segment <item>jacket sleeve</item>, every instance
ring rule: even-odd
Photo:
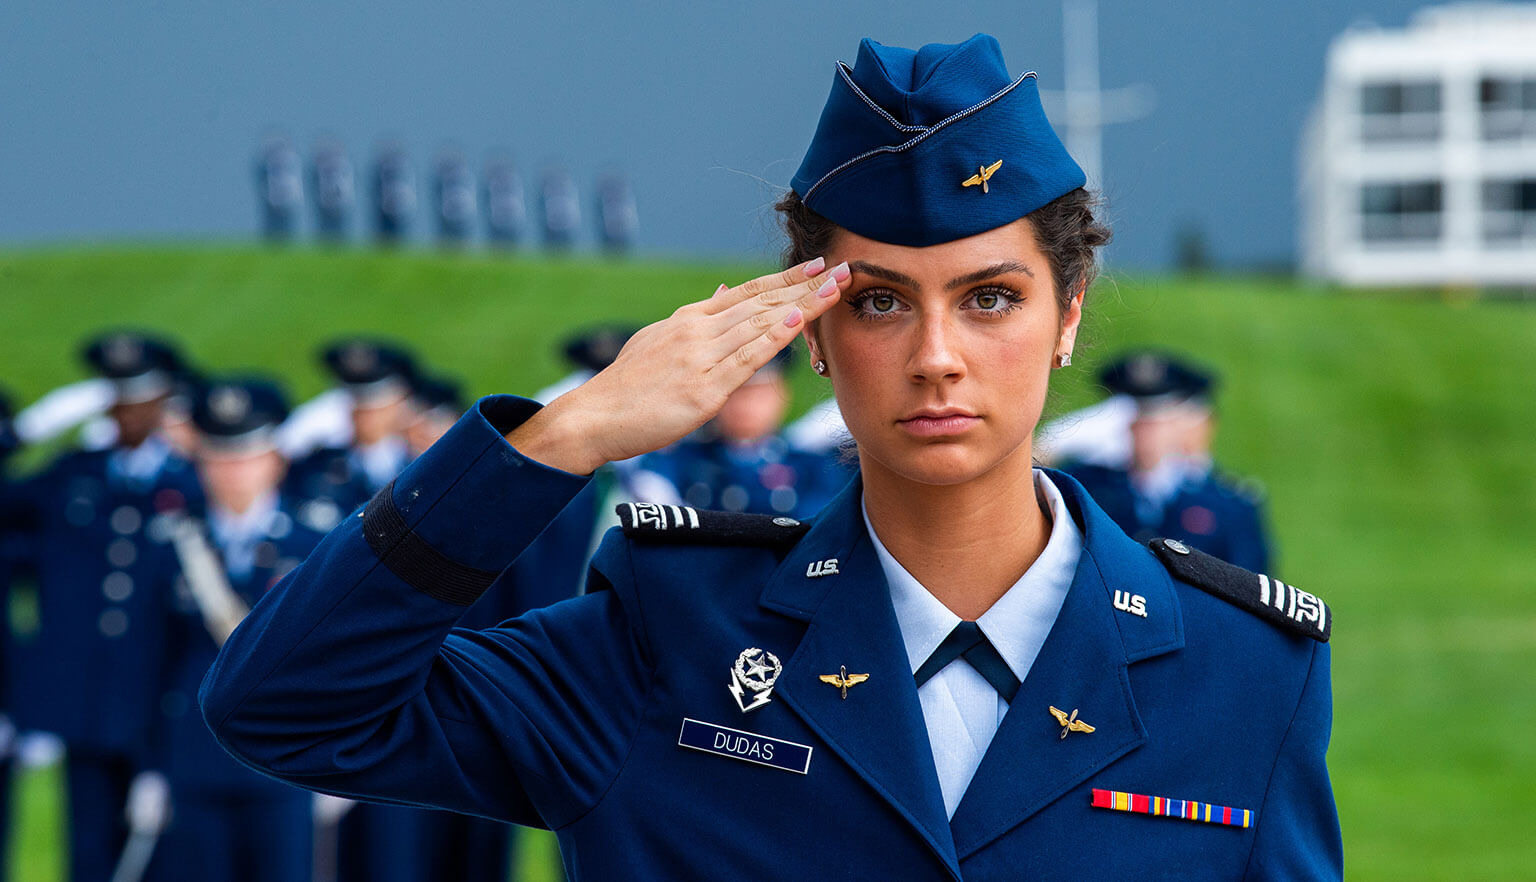
[[[638,726],[650,674],[630,609],[632,582],[610,572],[603,584],[622,583],[625,591],[597,591],[484,631],[453,630],[459,616],[586,485],[586,479],[548,468],[518,454],[501,436],[539,408],[522,398],[494,397],[484,399],[363,510],[336,527],[302,565],[260,601],[224,646],[203,682],[200,699],[206,721],[226,750],[257,770],[313,790],[376,801],[435,806],[528,825],[560,827],[593,807],[616,775]],[[628,569],[627,551],[619,547],[606,554],[610,570]]]
[[[1308,678],[1278,755],[1265,798],[1258,812],[1254,849],[1244,878],[1253,882],[1273,880],[1341,880],[1343,876],[1343,852],[1340,828],[1325,760],[1330,735],[1332,716],[1329,646],[1316,643]]]

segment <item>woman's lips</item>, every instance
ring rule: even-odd
[[[963,412],[936,414],[919,414],[899,421],[900,425],[913,435],[920,437],[939,437],[963,434],[981,421],[979,417]]]

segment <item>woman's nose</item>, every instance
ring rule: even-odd
[[[909,364],[909,372],[912,380],[918,382],[935,382],[958,379],[965,375],[965,364],[955,329],[943,316],[935,316],[920,321]]]

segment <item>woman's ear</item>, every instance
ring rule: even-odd
[[[812,366],[819,362],[825,364],[825,359],[818,338],[818,321],[808,322],[802,333],[807,348]]]
[[[1080,288],[1069,302],[1067,309],[1063,313],[1057,351],[1069,356],[1074,349],[1076,336],[1079,329],[1082,317],[1082,309],[1085,296],[1085,288]]]

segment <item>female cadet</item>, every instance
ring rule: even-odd
[[[226,646],[203,686],[204,715],[228,749],[267,772],[324,792],[433,805],[557,830],[573,878],[776,879],[1339,878],[1343,858],[1324,758],[1331,718],[1326,609],[1311,595],[1169,543],[1132,543],[1068,477],[1031,468],[1031,440],[1052,368],[1068,364],[1103,228],[1093,221],[1083,177],[1043,117],[1033,76],[1009,77],[994,39],[981,34],[964,43],[904,50],[864,41],[855,66],[840,65],[816,135],[784,205],[795,263],[783,272],[719,290],[635,335],[611,367],[546,407],[510,397],[486,398],[262,603]],[[458,614],[546,525],[599,465],[656,449],[698,427],[774,353],[804,332],[816,370],[829,377],[861,455],[860,477],[813,522],[633,504],[595,557],[586,595],[485,631],[451,631]]]

